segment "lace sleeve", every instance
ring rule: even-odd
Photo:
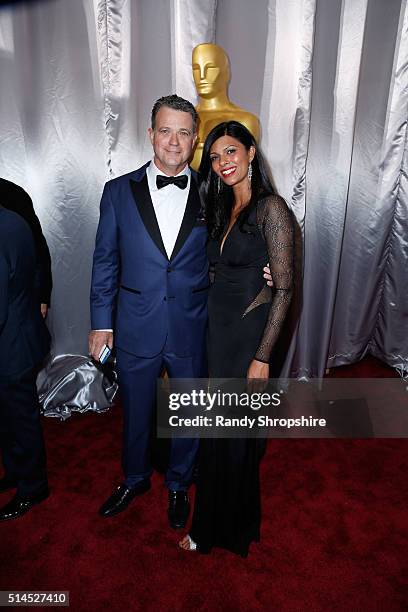
[[[261,202],[258,207],[258,224],[266,241],[273,284],[273,293],[268,318],[260,344],[255,355],[255,359],[263,362],[268,363],[274,345],[281,331],[293,293],[293,271],[294,231],[292,217],[284,199],[279,196],[272,196]]]

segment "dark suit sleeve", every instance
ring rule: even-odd
[[[40,283],[39,292],[40,302],[50,306],[51,302],[52,283],[51,260],[49,249],[41,228],[38,218],[34,213],[32,221],[30,225],[33,232],[40,268]]]
[[[42,231],[41,224],[35,212],[32,201],[29,195],[20,187],[8,182],[6,196],[2,202],[4,207],[20,215],[29,225],[33,235],[40,267],[39,274],[39,293],[40,303],[44,303],[50,306],[52,286],[51,258],[48,246]]]
[[[31,228],[33,235],[40,267],[39,291],[40,303],[44,303],[50,305],[51,299],[52,283],[51,260],[49,249],[47,243],[43,234],[40,222],[36,214],[30,197],[26,194],[27,199],[24,203],[24,208],[22,209],[21,216],[23,216]]]
[[[109,183],[106,183],[103,193],[100,208],[100,218],[97,232],[93,263],[91,290],[91,326],[93,330],[104,329],[114,329],[114,316],[119,278],[120,260],[117,222]]]
[[[0,252],[0,334],[6,322],[8,313],[8,296],[9,274],[9,267],[7,259],[4,253]]]

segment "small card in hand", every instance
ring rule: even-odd
[[[99,362],[102,364],[104,364],[107,360],[109,357],[111,353],[111,349],[105,344],[101,351],[99,355]]]

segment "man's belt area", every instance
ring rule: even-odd
[[[180,288],[176,291],[171,292],[172,295],[167,296],[168,299],[173,299],[177,297],[205,292],[209,289],[210,285],[211,284],[207,283],[201,286],[195,287],[188,287],[181,289]],[[138,295],[158,295],[162,294],[162,290],[144,291],[122,284],[120,284],[120,289]]]

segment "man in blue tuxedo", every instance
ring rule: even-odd
[[[171,378],[197,378],[206,376],[205,335],[207,316],[208,266],[205,247],[207,236],[205,224],[200,217],[200,201],[194,173],[188,166],[196,139],[197,113],[191,103],[175,95],[159,98],[153,108],[149,133],[154,153],[153,159],[137,170],[109,181],[104,187],[94,255],[91,294],[91,331],[89,339],[89,352],[97,361],[104,345],[115,346],[117,354],[117,367],[124,414],[123,465],[125,480],[101,507],[99,513],[107,518],[124,510],[134,498],[150,489],[151,464],[149,458],[149,442],[156,395],[156,382],[164,366]],[[169,492],[168,518],[172,528],[184,528],[189,512],[187,490],[191,481],[198,441],[190,439],[173,439],[165,482]]]
[[[36,378],[37,370],[49,349],[49,334],[42,317],[39,306],[40,284],[40,271],[34,239],[29,226],[19,215],[0,206],[0,445],[5,472],[4,476],[0,481],[0,492],[17,489],[16,495],[0,511],[0,520],[14,519],[28,512],[33,506],[47,498],[49,494],[47,481],[45,449],[40,420],[39,404],[36,389]]]

